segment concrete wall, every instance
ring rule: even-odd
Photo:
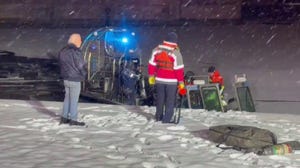
[[[159,22],[169,22],[184,19],[193,19],[197,20],[214,19],[218,20],[223,19],[240,19],[242,2],[241,0],[211,0],[193,1],[171,0],[125,0],[90,0],[86,1],[80,0],[65,1],[45,0],[16,0],[12,1],[4,0],[0,0],[0,25],[2,26],[6,24],[17,24],[36,25],[40,24],[57,26],[58,25],[66,25],[73,24],[80,25],[80,21],[90,25],[93,24],[105,25],[108,18],[113,22],[119,22],[125,19],[134,22],[146,21]]]
[[[179,36],[179,43],[184,59],[186,71],[191,70],[198,74],[206,74],[208,65],[215,65],[220,71],[224,75],[227,95],[229,97],[233,96],[232,82],[236,73],[246,73],[251,86],[254,99],[259,100],[271,100],[300,101],[300,67],[299,69],[300,53],[299,45],[300,43],[300,27],[298,24],[292,25],[259,25],[255,24],[235,25],[212,25],[205,24],[194,26],[183,25],[180,27],[133,27],[139,37],[140,45],[143,56],[143,62],[146,64],[153,48],[162,41],[165,34],[169,31],[176,31]],[[56,55],[57,51],[66,44],[69,34],[77,31],[86,37],[94,29],[29,29],[15,28],[13,29],[0,29],[0,49],[16,52],[16,54],[31,57],[48,57],[52,55]],[[262,102],[256,101],[258,110],[264,111],[266,106]],[[293,104],[300,107],[300,103],[297,102]],[[279,108],[271,110],[273,111],[279,110]]]

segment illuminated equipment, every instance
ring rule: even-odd
[[[224,100],[222,99],[220,90],[218,84],[210,84],[209,81],[209,76],[205,75],[201,75],[195,76],[193,75],[195,74],[190,71],[188,71],[185,76],[186,87],[187,91],[187,104],[188,108],[197,109],[205,109],[209,111],[215,110],[216,111],[222,111],[222,112],[226,111]]]
[[[88,72],[87,79],[84,83],[83,91],[82,93],[88,95],[92,95],[91,94],[99,96],[98,98],[102,98],[110,101],[114,101],[122,103],[125,101],[123,94],[124,87],[122,79],[122,73],[126,68],[127,64],[135,64],[133,71],[134,72],[133,76],[137,76],[139,80],[143,80],[141,73],[138,69],[141,63],[141,59],[137,45],[137,38],[135,33],[127,30],[127,29],[116,28],[112,28],[106,27],[97,30],[89,34],[85,39],[82,45],[82,50],[85,59],[87,63]],[[136,91],[139,93],[141,91]]]

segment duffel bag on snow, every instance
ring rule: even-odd
[[[275,134],[268,130],[255,127],[251,126],[231,125],[220,125],[218,126],[213,126],[209,128],[209,133],[208,131],[209,139],[209,140],[214,142],[218,144],[217,147],[221,144],[226,144],[224,145],[230,146],[234,149],[241,149],[260,148],[271,145],[277,144],[277,138]]]

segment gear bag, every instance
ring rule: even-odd
[[[216,146],[219,147],[221,143],[226,145],[231,147],[228,147],[232,149],[241,150],[256,149],[263,148],[263,147],[277,144],[277,138],[275,134],[268,130],[250,126],[232,125],[220,125],[218,126],[213,126],[209,128],[208,137],[209,135],[209,140],[219,144]]]

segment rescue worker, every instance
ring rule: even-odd
[[[209,82],[211,83],[215,83],[219,84],[220,94],[222,94],[224,89],[224,83],[223,78],[218,70],[215,70],[217,69],[213,66],[210,66],[208,69],[209,78]]]
[[[177,91],[183,97],[186,93],[184,82],[184,66],[182,56],[179,50],[177,43],[177,34],[174,32],[170,32],[167,36],[163,43],[154,48],[150,59],[148,65],[149,84],[153,86],[155,83],[156,87],[157,98],[156,101],[156,112],[155,117],[156,121],[162,121],[162,123],[173,123],[172,118],[174,113],[174,109],[176,102],[176,97]]]

